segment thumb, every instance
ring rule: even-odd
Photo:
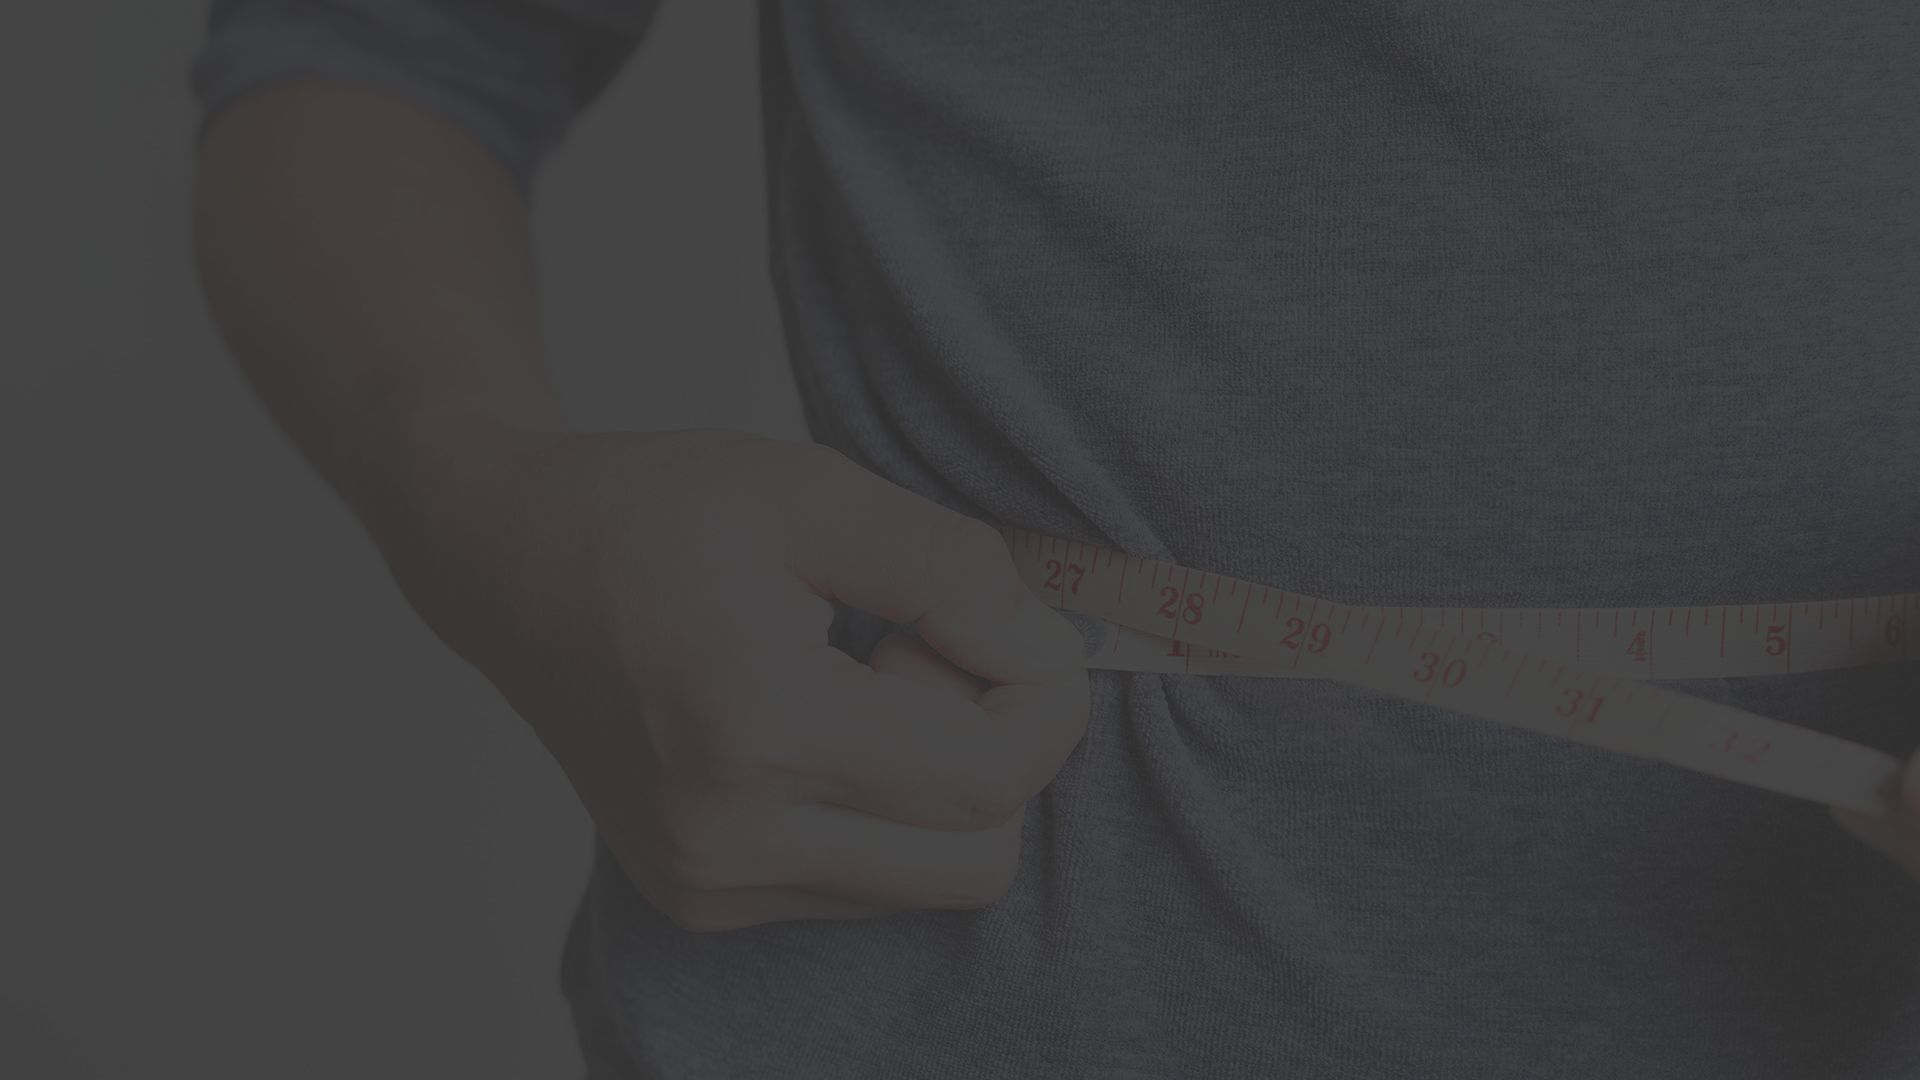
[[[834,514],[802,513],[785,541],[790,567],[816,594],[916,628],[921,638],[956,667],[994,683],[1037,683],[1065,669],[1084,669],[1083,636],[1073,624],[1038,598],[1020,577],[1003,536],[989,524],[954,512],[852,465]]]
[[[1920,753],[1916,753],[1902,766],[1892,797],[1883,813],[1871,814],[1839,807],[1830,808],[1830,815],[1847,831],[1872,846],[1889,854],[1903,843],[1909,845],[1920,844]]]
[[[977,702],[989,689],[988,685],[947,661],[911,631],[899,630],[879,642],[869,657],[869,666],[878,673],[899,675],[962,696],[967,700]]]
[[[1916,837],[1920,837],[1920,753],[1915,753],[1907,761],[1900,772],[1898,784],[1888,816],[1898,827]]]

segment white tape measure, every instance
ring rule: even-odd
[[[1771,675],[1907,661],[1906,612],[1920,605],[1920,593],[1903,593],[1851,599],[1700,607],[1616,608],[1416,608],[1341,604],[1025,530],[1003,528],[1022,578],[1052,606],[1104,619],[1104,638],[1090,666],[1107,670],[1325,678],[1596,746],[1649,758],[1784,794],[1874,814],[1886,812],[1897,790],[1900,762],[1883,751],[1645,683],[1649,680]]]

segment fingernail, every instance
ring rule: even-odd
[[[1060,615],[1078,631],[1082,639],[1082,654],[1084,658],[1090,658],[1098,654],[1111,640],[1111,624],[1082,612],[1060,611]]]
[[[1920,752],[1911,756],[1906,765],[1899,774],[1893,794],[1897,804],[1910,818],[1920,818]]]
[[[1084,656],[1085,632],[1071,613],[1046,606],[1036,598],[1031,611],[1035,636],[1034,644],[1049,661],[1067,662]]]

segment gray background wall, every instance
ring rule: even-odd
[[[184,81],[205,6],[198,0],[12,4],[0,42],[6,75],[0,384],[0,1076],[21,1077],[559,1077],[579,1068],[556,980],[559,938],[584,876],[590,828],[560,773],[491,688],[417,624],[357,528],[266,421],[222,355],[191,276],[185,224],[193,107]],[[751,4],[667,3],[649,43],[548,173],[539,208],[554,356],[578,420],[607,427],[735,426],[783,436],[801,431],[766,282]],[[702,359],[660,381],[651,360]]]

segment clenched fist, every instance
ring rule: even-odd
[[[638,891],[683,928],[716,930],[789,919],[866,917],[902,909],[983,907],[1005,893],[1017,869],[1023,805],[1051,779],[1084,733],[1089,705],[1080,633],[1024,587],[998,531],[883,481],[828,448],[723,432],[645,434],[487,434],[448,444],[436,469],[412,483],[407,507],[374,531],[402,590],[436,632],[500,688],[559,763]],[[866,666],[827,645],[834,600],[916,628],[880,643]]]

